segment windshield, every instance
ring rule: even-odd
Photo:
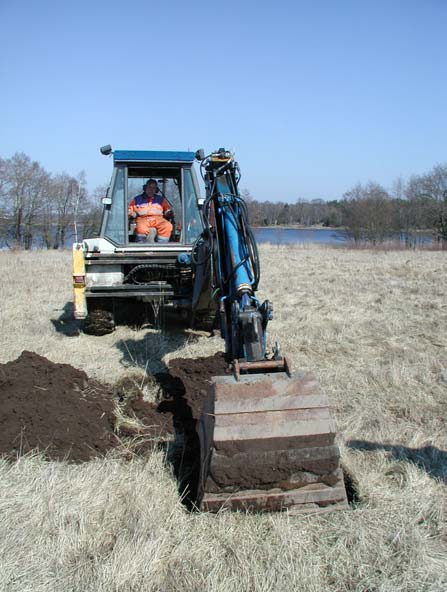
[[[115,243],[120,244],[133,243],[137,246],[155,242],[160,245],[171,243],[193,244],[202,231],[202,225],[198,207],[198,189],[194,174],[189,167],[159,166],[144,166],[135,164],[115,169],[111,195],[111,204],[106,207],[104,234]]]
[[[154,171],[145,170],[137,171],[134,175],[129,168],[127,193],[128,197],[129,229],[128,239],[130,243],[134,243],[145,246],[149,243],[156,243],[160,245],[182,241],[182,206],[179,185],[179,178],[177,174],[173,176],[169,171],[162,175],[153,175]]]

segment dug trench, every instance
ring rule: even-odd
[[[147,402],[144,397],[144,390],[130,380],[123,380],[115,385],[108,385],[88,378],[84,372],[67,364],[57,364],[33,352],[25,351],[16,360],[0,365],[0,455],[11,461],[34,450],[40,450],[48,460],[65,461],[78,463],[101,457],[114,449],[127,459],[148,454],[155,448],[163,450],[177,480],[182,502],[190,509],[195,508],[200,464],[200,446],[196,428],[212,377],[230,373],[223,353],[195,359],[171,359],[167,372],[159,373],[151,378],[160,393],[157,402]],[[350,476],[346,474],[349,501],[356,501],[355,484]]]

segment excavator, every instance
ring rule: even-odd
[[[188,318],[193,323],[218,319],[231,374],[213,377],[197,429],[200,446],[200,467],[198,481],[197,506],[205,511],[238,510],[246,512],[286,511],[293,513],[324,512],[347,508],[347,500],[336,437],[336,428],[327,397],[321,393],[315,377],[310,373],[294,371],[278,345],[267,351],[267,326],[273,317],[273,304],[267,300],[261,303],[256,296],[260,277],[260,265],[257,245],[249,221],[247,206],[239,191],[240,168],[232,153],[222,147],[206,156],[203,150],[194,152],[114,151],[108,145],[100,150],[104,154],[114,154],[114,170],[110,189],[103,201],[104,211],[99,236],[73,245],[74,269],[75,317],[85,319],[88,331],[100,334],[113,330],[116,316],[128,300],[155,302]],[[127,206],[135,188],[148,179],[157,179],[160,193],[176,213],[170,242],[160,242],[152,235],[151,242],[135,243],[135,229],[127,216]],[[205,199],[201,197],[194,167],[199,167],[206,191]]]

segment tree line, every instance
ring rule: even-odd
[[[91,195],[87,192],[85,175],[82,171],[75,177],[65,173],[52,174],[45,170],[39,162],[33,160],[24,153],[17,153],[7,160],[0,157],[0,245],[4,247],[29,249],[33,247],[41,247],[51,249],[64,248],[69,240],[74,240],[76,233],[81,238],[98,231],[101,209],[101,204],[97,196],[104,192],[100,187]]]
[[[253,198],[246,189],[242,193],[248,204],[251,224],[255,226],[288,225],[298,225],[304,227],[320,226],[346,229],[348,235],[354,242],[382,243],[396,233],[402,233],[408,244],[412,246],[418,242],[421,231],[430,231],[435,239],[447,245],[447,164],[435,166],[425,174],[411,176],[408,181],[396,180],[389,191],[377,182],[371,181],[365,184],[358,183],[343,195],[341,199],[326,201],[321,199],[307,200],[298,198],[294,203],[259,201]]]
[[[321,199],[307,200],[298,198],[294,203],[255,200],[246,189],[241,193],[248,205],[251,224],[255,226],[294,225],[305,227],[320,226],[346,229],[349,237],[356,242],[381,243],[397,232],[403,233],[408,244],[412,246],[418,242],[421,231],[430,231],[435,239],[447,246],[447,164],[440,164],[424,174],[411,176],[407,182],[399,178],[389,191],[374,181],[356,184],[339,199],[327,201]],[[25,248],[40,247],[51,249],[62,248],[77,237],[81,239],[98,232],[102,208],[100,200],[105,194],[106,186],[99,186],[90,194],[87,190],[85,175],[82,171],[75,177],[65,173],[52,174],[24,153],[18,153],[7,159],[0,158],[0,246]]]

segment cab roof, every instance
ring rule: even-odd
[[[195,152],[177,151],[151,151],[129,150],[115,150],[113,153],[114,161],[139,162],[159,162],[192,163],[195,158]]]

